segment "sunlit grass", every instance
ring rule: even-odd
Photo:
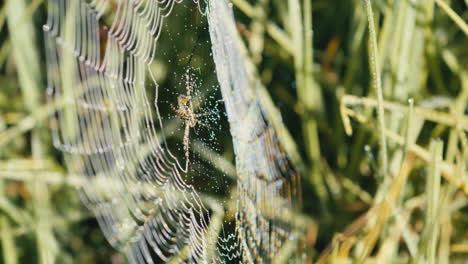
[[[292,252],[301,246],[307,254],[306,263],[465,263],[468,259],[468,172],[468,115],[468,46],[467,5],[461,1],[387,1],[263,0],[254,1],[232,0],[238,20],[240,50],[244,51],[249,77],[255,84],[256,93],[284,148],[301,172],[302,182],[302,211],[290,215],[304,239],[300,245],[287,243],[278,254],[277,263],[286,263]],[[84,179],[76,175],[67,175],[60,153],[52,148],[49,130],[54,124],[46,121],[55,110],[66,108],[66,100],[46,104],[45,99],[45,67],[41,28],[45,18],[45,3],[39,0],[8,0],[0,10],[0,234],[2,263],[125,263],[124,258],[107,244],[91,215],[80,203],[76,190],[84,185]],[[210,236],[216,238],[223,218],[232,216],[236,202],[226,201],[226,206],[215,213]],[[235,178],[234,167],[230,161],[233,153],[217,156],[214,164]],[[105,188],[109,179],[102,177],[92,183]],[[205,196],[206,203],[225,198]],[[195,143],[194,150],[203,153],[202,146]],[[174,263],[182,260],[187,252],[183,251]],[[131,191],[138,191],[147,186],[134,186]],[[209,159],[216,155],[210,154],[202,158]]]

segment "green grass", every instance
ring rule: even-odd
[[[243,46],[251,79],[258,81],[257,94],[286,151],[300,170],[302,182],[302,211],[291,216],[299,233],[304,233],[304,247],[308,263],[462,263],[468,262],[468,140],[468,46],[467,5],[465,1],[347,0],[232,0]],[[65,107],[65,100],[50,105],[45,103],[45,63],[41,28],[46,16],[46,3],[40,0],[7,0],[0,10],[0,263],[123,263],[126,258],[110,247],[91,214],[82,205],[75,190],[85,183],[78,175],[67,175],[60,153],[53,149],[47,119],[50,114]],[[224,197],[204,197],[208,203],[225,202],[226,206],[215,213],[210,237],[216,237],[221,223],[233,214],[236,204],[229,193]],[[232,162],[234,153],[228,148],[214,164],[235,178]],[[296,245],[286,244],[278,254],[277,263],[285,263]],[[215,156],[195,144],[194,150],[206,154],[205,159]],[[174,65],[164,61],[157,61],[170,72]],[[167,74],[159,77],[169,83],[176,77]],[[105,179],[94,184],[105,186]],[[207,40],[208,33],[200,38]]]

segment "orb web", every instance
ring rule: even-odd
[[[241,263],[272,263],[289,241],[298,249],[290,258],[291,262],[301,262],[300,245],[301,236],[295,233],[292,218],[294,208],[293,203],[300,200],[299,189],[299,176],[295,168],[282,147],[275,130],[271,124],[259,94],[256,81],[248,78],[247,71],[237,35],[232,10],[232,5],[224,1],[211,1],[208,17],[214,59],[228,118],[236,156],[238,207],[235,230]],[[232,236],[227,236],[224,241],[232,240]]]
[[[55,0],[48,3],[48,20],[45,26],[48,69],[48,98],[52,101],[64,100],[65,107],[52,117],[54,145],[63,152],[65,161],[70,173],[87,176],[88,182],[80,191],[81,198],[89,209],[94,212],[106,237],[111,244],[124,250],[131,261],[137,263],[148,263],[167,262],[185,252],[184,261],[190,263],[207,260],[208,228],[210,221],[210,212],[192,184],[187,183],[188,166],[169,147],[166,130],[178,124],[164,126],[158,106],[159,87],[155,79],[155,73],[151,66],[157,52],[157,44],[165,21],[182,1],[76,1]],[[148,83],[153,83],[155,99],[150,99],[147,90]],[[202,12],[200,3],[193,2]]]
[[[131,263],[270,263],[287,242],[299,243],[291,219],[294,199],[298,197],[298,175],[279,141],[252,83],[247,76],[241,53],[237,46],[232,11],[226,1],[172,0],[49,0],[48,5],[48,20],[44,26],[48,74],[47,98],[51,102],[61,102],[63,106],[51,118],[54,146],[61,151],[68,170],[72,174],[86,177],[87,181],[79,190],[82,201],[94,213],[107,240],[115,247],[125,252]],[[230,191],[235,184],[235,190],[229,199],[238,201],[235,221],[224,220],[224,207],[229,207],[213,198]],[[235,154],[235,169],[220,157],[226,137],[232,140]],[[208,35],[212,42],[200,42],[200,34]],[[167,75],[159,62],[171,65]],[[183,21],[181,29],[176,26],[177,19]]]

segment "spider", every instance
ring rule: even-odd
[[[191,76],[188,69],[185,75],[186,80],[185,84],[186,90],[186,95],[179,95],[177,99],[178,102],[177,107],[171,106],[177,115],[184,123],[185,129],[184,127],[183,145],[186,161],[186,170],[189,163],[189,151],[190,129],[196,127],[198,123],[199,125],[208,126],[198,119],[200,117],[208,115],[210,113],[195,113],[194,108],[192,102],[192,92],[194,84]]]

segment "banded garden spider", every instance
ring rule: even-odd
[[[201,121],[199,117],[205,116],[210,114],[210,112],[199,113],[195,113],[192,101],[193,98],[192,93],[194,87],[194,83],[190,73],[187,68],[185,75],[186,81],[185,80],[186,95],[179,95],[177,99],[178,103],[176,108],[172,104],[171,107],[177,115],[184,123],[185,129],[184,127],[183,145],[186,161],[186,171],[189,164],[189,160],[190,152],[189,154],[190,132],[190,128],[195,128],[197,124],[209,127]]]

